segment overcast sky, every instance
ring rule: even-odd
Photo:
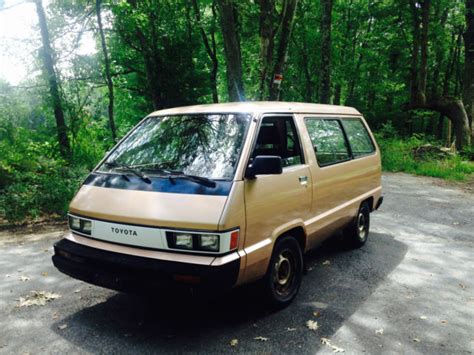
[[[37,17],[34,3],[23,0],[0,0],[0,78],[7,81],[13,85],[17,85],[29,75],[34,75],[32,61],[34,60],[35,50],[40,44],[39,32],[37,28]],[[81,47],[79,50],[81,54],[91,53],[95,51],[95,43],[92,37],[92,34],[88,33],[82,38]],[[43,0],[44,5],[46,8],[50,0]]]

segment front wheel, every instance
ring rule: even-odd
[[[364,202],[360,207],[358,213],[354,222],[348,227],[344,231],[344,236],[347,241],[351,247],[355,248],[359,248],[363,246],[366,242],[368,238],[369,233],[370,221],[370,209],[368,203]]]
[[[274,248],[267,273],[263,281],[264,292],[267,300],[274,308],[283,308],[290,304],[297,294],[299,290],[301,283],[303,271],[303,259],[301,247],[296,239],[288,235],[283,237],[277,241]]]

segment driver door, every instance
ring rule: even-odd
[[[254,149],[251,155],[251,160],[258,155],[276,155],[282,157],[283,167],[282,175],[257,175],[254,179],[245,179],[246,228],[247,228],[245,247],[253,250],[265,240],[293,223],[300,223],[309,218],[312,200],[312,183],[309,167],[306,163],[301,143],[293,115],[269,115],[262,118]],[[262,250],[262,253],[254,252],[247,255],[247,270],[257,278],[261,273],[265,273],[268,260],[261,255],[268,255],[268,250]],[[267,248],[273,246],[269,244]]]

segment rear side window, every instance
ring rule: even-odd
[[[355,158],[361,156],[373,153],[375,149],[374,145],[368,133],[366,128],[360,119],[345,119],[341,121],[343,126],[351,147],[352,153]]]
[[[330,119],[320,119],[306,118],[305,121],[307,128],[317,159],[319,165],[323,166],[332,164],[347,160],[351,158],[344,134],[340,123],[338,120]]]

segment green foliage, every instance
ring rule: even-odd
[[[402,138],[394,137],[390,135],[393,129],[389,124],[383,128],[380,132],[376,134],[378,143],[382,153],[382,166],[385,171],[396,172],[404,172],[414,174],[441,178],[451,180],[463,181],[471,178],[474,173],[474,163],[467,161],[461,156],[457,155],[449,156],[442,158],[435,156],[428,156],[420,160],[414,158],[414,149],[429,143],[422,135],[414,135],[409,138]]]
[[[32,75],[16,88],[0,80],[0,217],[16,222],[51,214],[64,214],[68,203],[81,180],[113,145],[108,120],[108,91],[104,78],[104,58],[98,37],[94,2],[79,0],[52,0],[47,7],[47,16],[72,153],[70,161],[64,162],[59,155],[56,127],[45,77]],[[473,164],[474,148],[468,148],[459,155],[440,159],[436,156],[415,160],[412,149],[429,142],[440,147],[447,140],[447,120],[429,111],[403,109],[410,98],[413,32],[413,15],[408,1],[393,1],[356,0],[352,1],[335,1],[332,19],[331,99],[333,103],[353,106],[363,113],[377,137],[383,152],[383,169],[459,180],[467,179],[473,171]],[[201,20],[198,24],[191,2],[186,0],[113,1],[103,0],[102,13],[114,87],[114,111],[118,137],[122,137],[146,115],[156,108],[211,102],[211,63],[200,30],[204,31],[210,44],[214,38],[218,63],[217,86],[220,102],[227,99],[225,54],[218,12],[214,0],[198,0]],[[460,96],[464,55],[460,34],[465,26],[464,1],[439,0],[433,2],[430,20],[427,93],[433,97],[444,94]],[[319,95],[321,64],[320,1],[299,0],[282,85],[281,100],[292,101],[317,102]],[[259,98],[261,73],[260,10],[258,1],[234,0],[246,95],[250,101]],[[79,49],[80,39],[88,33],[96,37],[97,53],[83,55]],[[276,0],[275,31],[279,28],[283,1]],[[41,72],[40,61],[31,56],[32,74]],[[32,39],[31,54],[41,45]],[[277,54],[278,46],[276,42],[272,54]]]

